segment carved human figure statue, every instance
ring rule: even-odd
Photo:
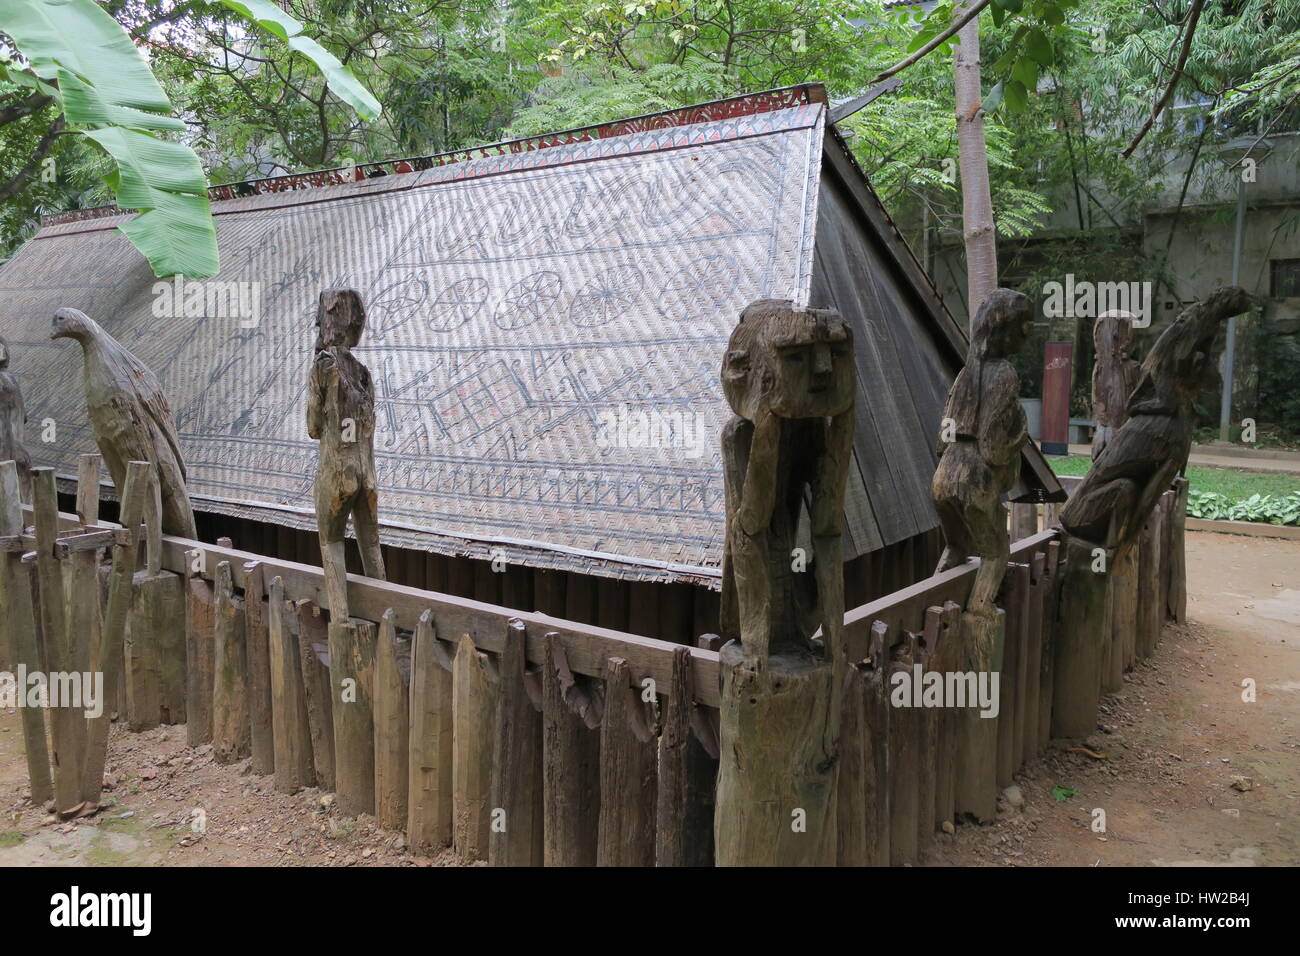
[[[186,470],[172,411],[158,380],[148,368],[88,316],[76,309],[60,308],[54,315],[50,339],[72,338],[82,346],[87,410],[95,440],[119,494],[123,492],[128,462],[135,460],[151,462],[154,500],[160,505],[161,529],[164,533],[193,539],[197,537],[192,509],[186,489]]]
[[[0,461],[13,460],[17,467],[23,501],[30,501],[30,482],[31,458],[24,445],[26,415],[21,391],[13,374],[8,370],[10,353],[7,341],[0,336]]]
[[[386,578],[379,540],[377,516],[378,490],[373,448],[375,422],[373,382],[369,370],[350,351],[360,341],[366,318],[361,296],[354,290],[339,289],[321,292],[317,313],[315,353],[309,375],[307,418],[308,434],[320,443],[315,488],[315,502],[327,596],[333,621],[347,621],[346,580],[344,545],[348,517],[352,519],[365,573],[369,578]]]
[[[1160,496],[1186,465],[1192,441],[1194,399],[1200,389],[1213,387],[1219,378],[1214,359],[1216,337],[1224,320],[1249,309],[1249,296],[1242,288],[1234,286],[1221,288],[1183,312],[1161,335],[1141,365],[1140,378],[1127,403],[1127,421],[1116,431],[1061,511],[1061,525],[1073,536],[1110,549],[1128,545],[1136,539]]]
[[[1109,310],[1096,319],[1093,332],[1095,358],[1092,379],[1093,416],[1096,424],[1091,448],[1092,458],[1098,457],[1113,434],[1127,419],[1127,405],[1129,397],[1138,382],[1141,366],[1129,356],[1134,337],[1133,313],[1121,310]]]
[[[1020,381],[1008,358],[1020,350],[1031,332],[1034,308],[1026,295],[1007,289],[996,289],[985,299],[977,313],[966,364],[958,374],[948,396],[940,426],[939,461],[932,483],[932,495],[947,543],[935,573],[961,565],[973,554],[982,558],[966,607],[968,613],[991,615],[1010,551],[1006,512],[999,499],[1016,484],[1022,447],[1028,439],[1027,421],[1018,400]]]
[[[735,415],[723,430],[722,447],[726,494],[726,529],[722,601],[722,636],[740,641],[746,658],[762,665],[771,656],[809,651],[809,639],[820,625],[828,654],[838,651],[843,614],[841,536],[844,490],[853,437],[854,386],[851,329],[837,313],[828,310],[796,309],[789,300],[761,300],[747,307],[731,336],[722,369],[723,391]],[[813,575],[803,573],[798,553],[800,517],[808,493]]]

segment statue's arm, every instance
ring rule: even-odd
[[[781,421],[765,406],[756,417],[751,445],[737,513],[740,526],[746,534],[753,536],[767,528],[770,523],[775,505]]]
[[[309,436],[317,441],[321,438],[324,428],[324,408],[331,378],[337,376],[337,369],[334,363],[334,358],[326,350],[316,353],[309,375],[307,415],[307,427]]]

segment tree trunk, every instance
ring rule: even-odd
[[[998,284],[995,229],[990,190],[984,128],[980,74],[979,19],[978,15],[958,32],[959,43],[954,47],[954,63],[956,118],[963,211],[963,232],[967,263],[968,291],[967,309],[972,321],[981,303]],[[958,17],[967,4],[963,3],[953,11]]]

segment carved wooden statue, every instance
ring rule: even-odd
[[[1194,433],[1193,404],[1197,392],[1218,382],[1213,343],[1224,320],[1249,309],[1249,295],[1236,286],[1221,288],[1186,310],[1159,338],[1142,365],[1138,382],[1127,403],[1127,420],[1117,431],[1061,511],[1061,525],[1072,535],[1112,549],[1136,539],[1161,494],[1186,465]]]
[[[147,461],[153,465],[155,502],[160,498],[161,527],[164,533],[196,539],[194,519],[186,488],[186,470],[170,406],[155,375],[94,321],[76,309],[66,308],[58,310],[53,318],[51,339],[71,338],[81,343],[84,359],[86,404],[94,437],[118,492],[122,493],[129,461]]]
[[[1110,570],[1117,557],[1133,547],[1162,494],[1186,465],[1194,427],[1193,404],[1197,392],[1217,382],[1214,341],[1224,320],[1249,309],[1248,293],[1238,287],[1225,287],[1187,309],[1161,335],[1143,362],[1138,383],[1127,401],[1127,420],[1117,429],[1061,511],[1066,567],[1061,576],[1052,722],[1052,735],[1059,738],[1083,738],[1095,730],[1105,643],[1110,634],[1112,588]]]
[[[1020,350],[1031,332],[1034,310],[1027,296],[1007,289],[996,289],[986,298],[977,313],[967,359],[950,390],[940,427],[939,462],[932,483],[932,494],[945,535],[946,547],[935,573],[963,564],[973,554],[982,559],[965,613],[991,614],[1010,554],[1005,511],[1000,500],[1016,483],[1022,447],[1028,439],[1027,421],[1018,400],[1020,381],[1008,358]]]
[[[834,849],[834,832],[827,819],[836,770],[840,702],[845,666],[841,534],[845,483],[852,450],[855,385],[851,329],[835,312],[797,309],[788,301],[763,300],[748,306],[731,337],[722,368],[723,391],[735,415],[721,436],[726,489],[726,526],[722,603],[723,651],[722,753],[715,832],[719,864],[823,862]],[[789,815],[796,809],[806,813],[807,830],[792,834]],[[807,500],[807,536],[799,535]],[[821,645],[810,640],[820,625]]]
[[[21,489],[22,500],[31,502],[31,458],[24,445],[24,436],[26,416],[22,395],[16,380],[9,370],[9,347],[4,339],[0,337],[0,461],[12,460],[16,463]]]
[[[932,483],[932,492],[947,544],[935,573],[958,566],[974,555],[981,559],[961,621],[959,670],[990,673],[1001,669],[1004,617],[994,603],[1007,568],[1010,549],[1006,509],[1000,501],[1017,483],[1023,444],[1028,440],[1027,421],[1018,400],[1020,381],[1008,358],[1020,350],[1031,332],[1034,308],[1026,295],[1007,289],[996,289],[987,296],[976,314],[966,363],[950,390],[940,426],[939,461]],[[960,714],[954,793],[956,811],[986,822],[996,815],[997,720],[980,717],[976,709]]]
[[[317,312],[315,354],[309,375],[307,421],[309,435],[320,442],[315,489],[315,501],[328,603],[333,621],[347,622],[346,579],[344,543],[348,517],[352,519],[366,576],[384,580],[385,572],[379,541],[377,514],[378,492],[373,446],[375,422],[373,382],[369,370],[350,351],[359,342],[367,318],[360,295],[352,289],[322,291]]]
[[[1111,310],[1099,317],[1093,328],[1095,355],[1092,383],[1093,416],[1096,422],[1092,444],[1092,459],[1097,458],[1113,434],[1127,419],[1127,404],[1130,395],[1137,384],[1141,366],[1129,356],[1134,337],[1133,314],[1122,310]]]

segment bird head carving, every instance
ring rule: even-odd
[[[61,308],[55,312],[52,322],[50,339],[71,338],[81,341],[95,333],[98,329],[98,325],[84,313],[74,308]]]

